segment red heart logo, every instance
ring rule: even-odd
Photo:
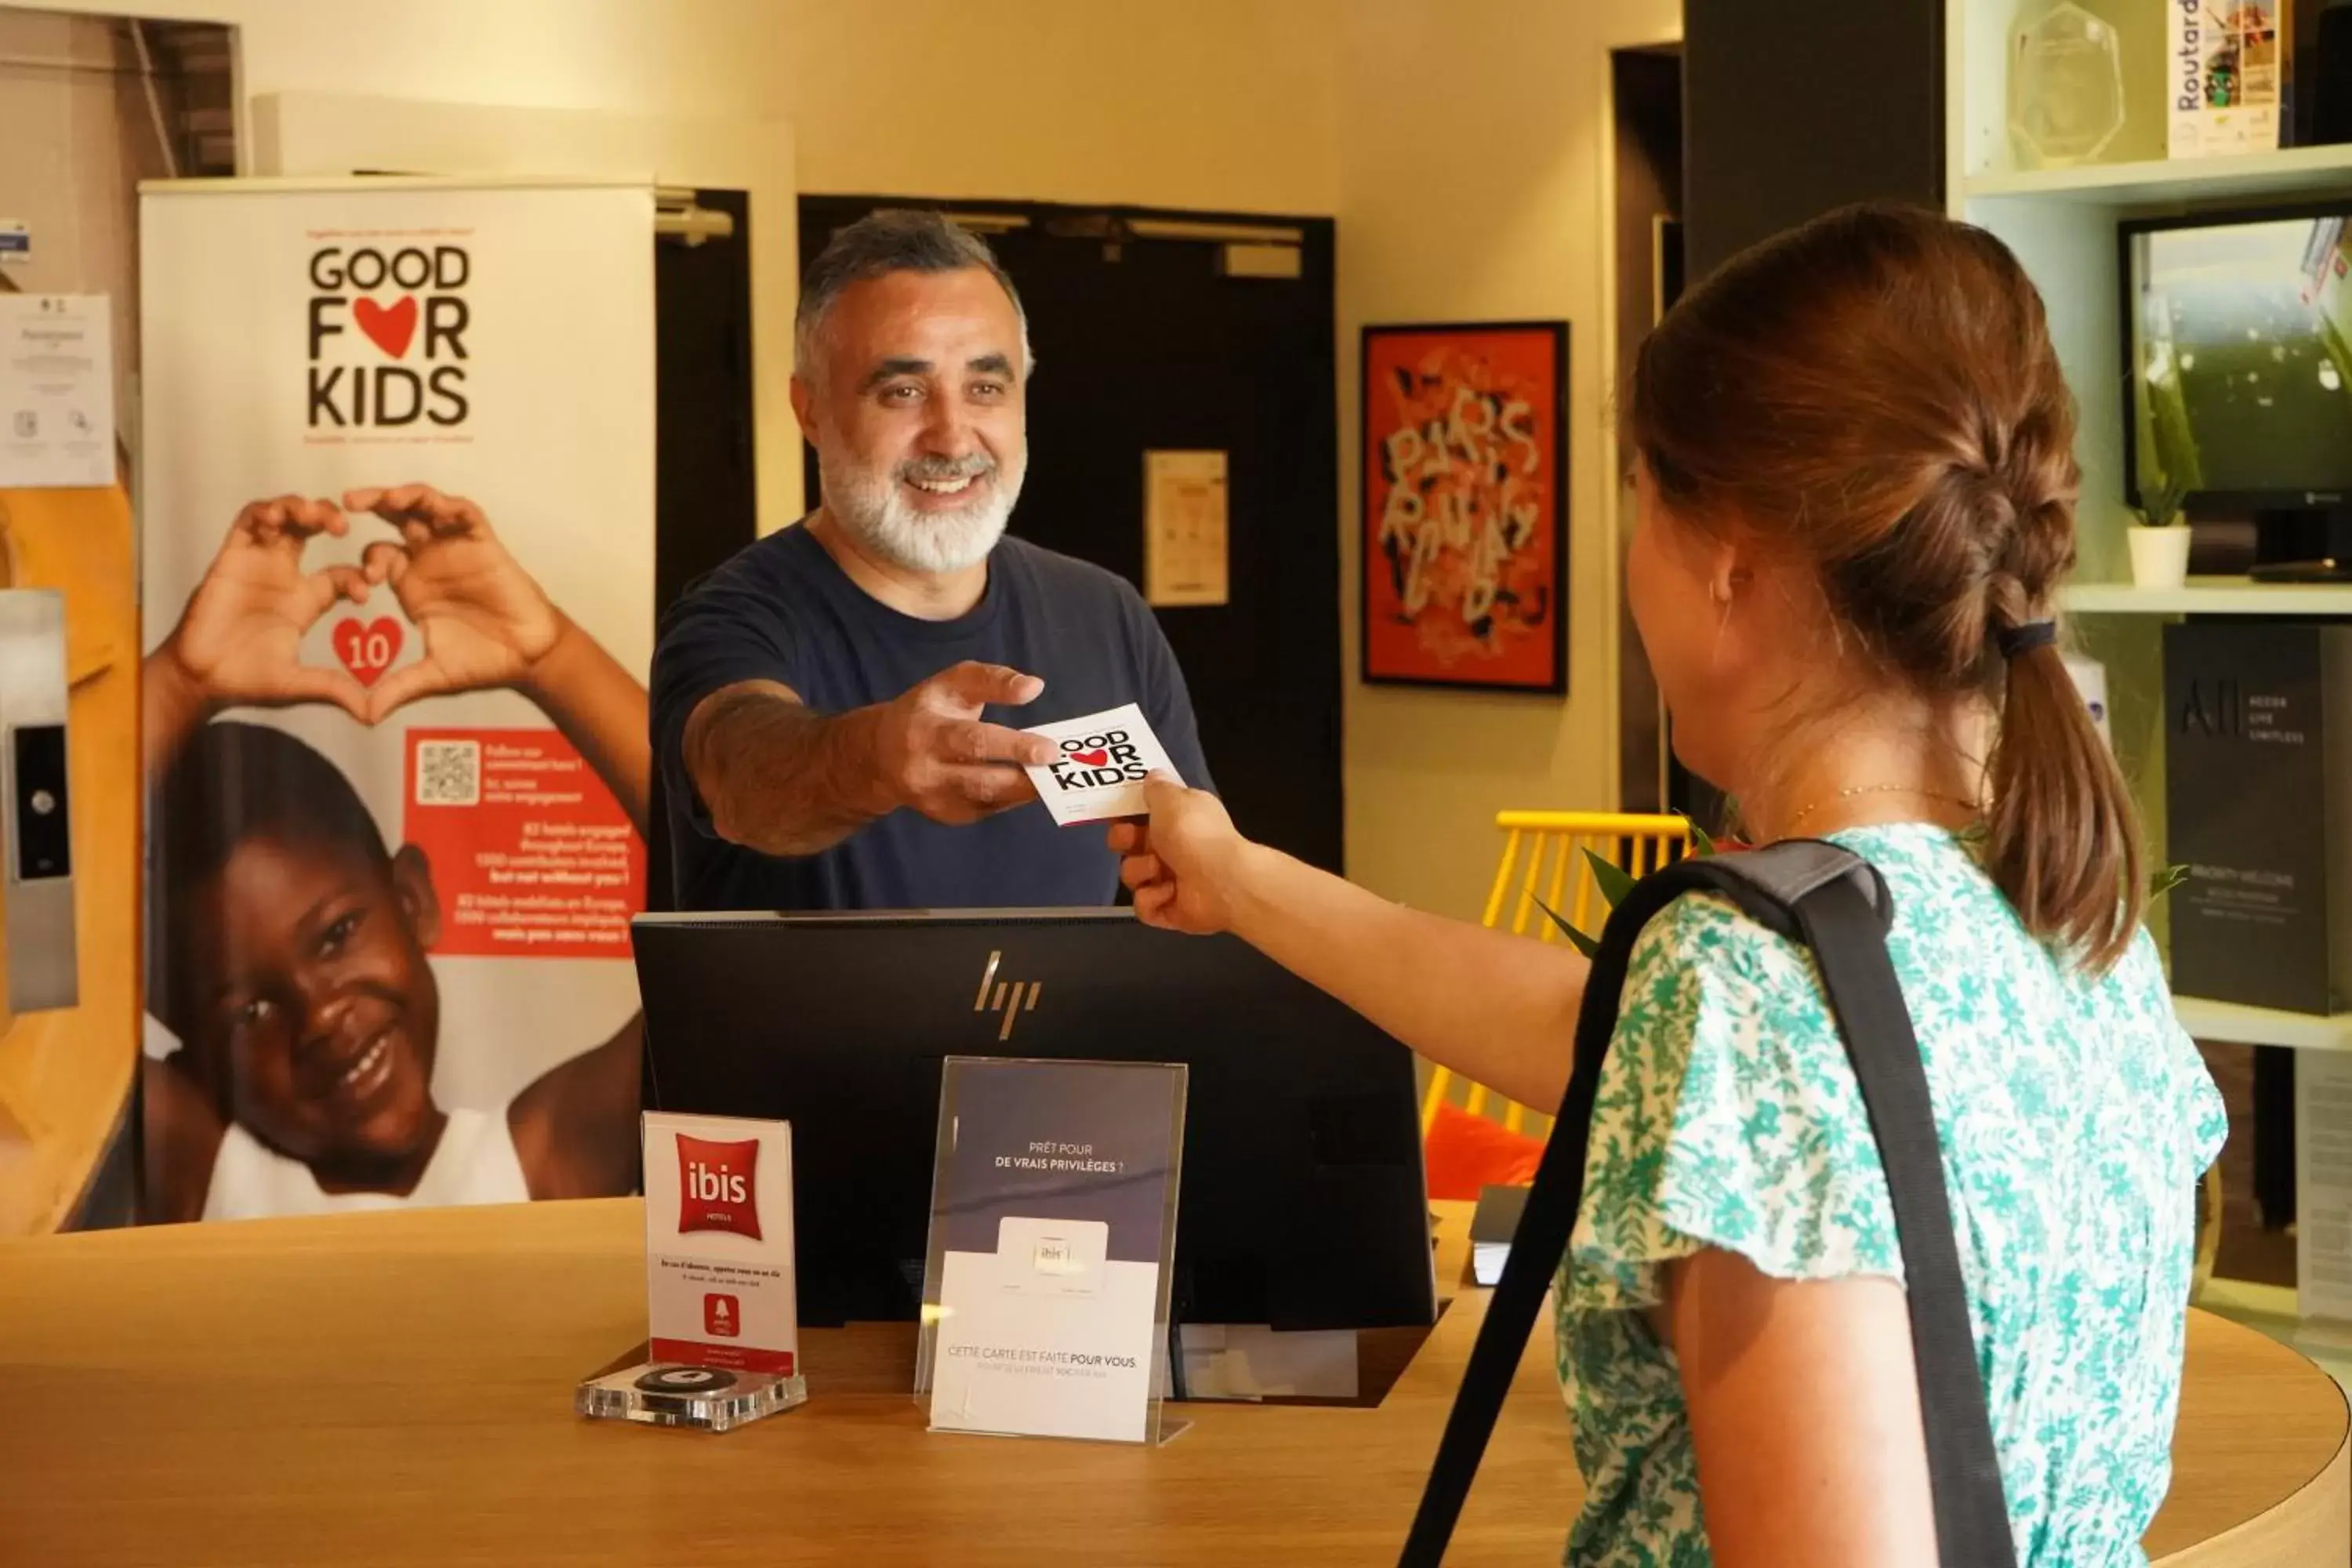
[[[396,659],[404,645],[404,632],[402,624],[389,616],[382,616],[366,625],[352,616],[337,623],[332,635],[333,650],[360,684],[372,689]]]
[[[403,296],[394,306],[384,307],[369,299],[361,297],[353,306],[353,319],[361,329],[383,351],[394,360],[403,357],[414,336],[419,310],[415,296]]]
[[[1108,764],[1109,758],[1108,751],[1104,749],[1099,749],[1090,752],[1077,752],[1070,753],[1073,761],[1091,766],[1103,766]]]

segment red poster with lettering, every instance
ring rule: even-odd
[[[1481,687],[1558,693],[1566,691],[1566,425],[1568,334],[1565,323],[1366,327],[1362,349],[1362,675],[1367,682]]]

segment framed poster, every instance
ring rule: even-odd
[[[1362,679],[1368,683],[1479,688],[1560,694],[1566,690],[1567,322],[1366,326],[1362,341]]]

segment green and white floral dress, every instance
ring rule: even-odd
[[[1890,951],[1927,1063],[1974,1326],[2021,1568],[2094,1568],[2145,1563],[2138,1542],[2166,1492],[2183,1354],[2196,1181],[2220,1150],[2226,1125],[2218,1090],[2172,1014],[2156,952],[2147,936],[2104,978],[2070,972],[2027,932],[1959,837],[1928,825],[1896,825],[1833,835],[1883,873],[1895,900]],[[1738,1253],[1780,1279],[1903,1275],[1882,1165],[1811,957],[1711,896],[1688,896],[1654,918],[1636,946],[1595,1115],[1583,1207],[1559,1293],[1559,1348],[1589,1500],[1567,1552],[1578,1568],[1704,1568],[1710,1561],[1678,1368],[1640,1310],[1656,1303],[1658,1265],[1711,1247]]]

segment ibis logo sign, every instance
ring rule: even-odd
[[[756,1241],[763,1239],[756,1196],[759,1141],[717,1141],[699,1138],[680,1132],[676,1135],[680,1189],[679,1233],[727,1230]]]

